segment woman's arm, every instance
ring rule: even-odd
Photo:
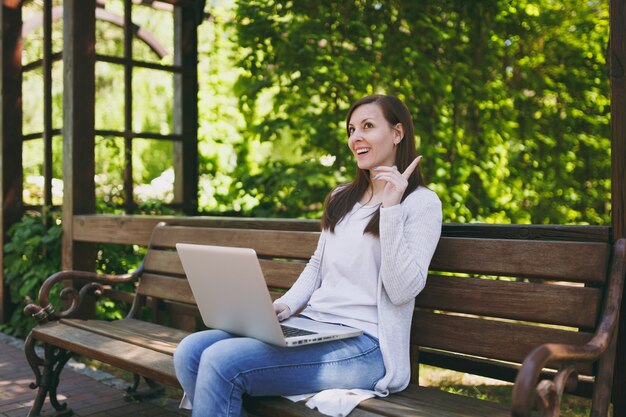
[[[392,302],[397,305],[406,303],[416,297],[424,287],[427,279],[429,265],[438,243],[441,234],[442,216],[441,202],[435,193],[425,188],[420,187],[405,199],[403,203],[380,209],[381,274],[384,289]]]
[[[320,285],[320,271],[324,248],[326,235],[326,231],[322,231],[319,238],[317,248],[299,277],[289,290],[281,297],[274,301],[274,306],[281,303],[290,308],[290,315],[301,309],[306,305],[312,294]]]

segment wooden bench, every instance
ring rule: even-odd
[[[536,402],[549,415],[557,415],[561,393],[565,388],[593,398],[592,416],[606,416],[609,405],[615,352],[615,333],[625,273],[626,241],[620,240],[614,245],[598,242],[442,237],[431,265],[432,272],[425,289],[417,298],[411,340],[412,384],[404,391],[385,398],[365,400],[350,416],[357,417],[394,416],[530,416]],[[30,305],[25,310],[40,322],[26,340],[26,354],[35,375],[36,400],[29,415],[37,416],[47,395],[60,416],[72,413],[56,400],[57,386],[62,367],[72,354],[83,355],[129,371],[137,375],[132,391],[136,390],[140,375],[151,382],[151,394],[159,389],[152,382],[178,387],[171,356],[178,343],[191,329],[174,328],[175,316],[169,317],[170,326],[141,320],[149,307],[197,316],[197,310],[174,247],[177,242],[253,247],[259,255],[269,288],[275,296],[291,286],[315,248],[319,233],[313,232],[179,226],[160,223],[154,230],[144,263],[136,272],[123,276],[107,276],[84,272],[60,272],[50,277],[42,286],[39,306]],[[511,406],[500,405],[417,385],[420,362],[515,382]],[[102,286],[131,281],[136,283],[136,294],[127,318],[110,322],[72,318],[84,294],[91,290],[101,290]],[[244,403],[251,416],[318,416],[317,412],[282,398],[250,398]],[[50,288],[68,279],[87,283],[79,293],[69,287],[64,291],[75,300],[67,311],[57,312],[48,304]],[[44,357],[37,357],[34,344],[44,344]]]

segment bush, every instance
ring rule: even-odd
[[[52,211],[47,211],[45,217],[38,213],[27,213],[8,230],[9,242],[4,245],[4,273],[5,281],[8,287],[11,301],[16,307],[7,323],[0,326],[0,330],[8,334],[18,337],[25,337],[36,324],[34,320],[23,315],[23,308],[32,301],[38,302],[38,291],[45,279],[61,269],[61,239],[62,231],[60,214]],[[60,288],[54,288],[50,296],[50,301],[58,306]]]
[[[5,244],[4,271],[5,281],[8,287],[10,298],[15,308],[6,324],[0,325],[0,331],[23,339],[36,324],[35,320],[22,314],[24,307],[31,302],[38,304],[38,291],[45,280],[51,275],[61,269],[62,230],[60,213],[48,211],[45,216],[37,212],[26,213],[19,222],[15,223],[8,231],[9,242]],[[113,274],[123,274],[138,267],[145,253],[145,249],[137,246],[106,244],[97,244],[96,249],[95,270],[102,273]],[[106,298],[99,298],[96,304],[96,317],[100,319],[119,319],[125,315],[128,308]],[[50,302],[58,308],[61,304],[60,293],[62,286],[57,284],[50,292]],[[116,288],[120,290],[134,292],[134,284],[125,284]]]

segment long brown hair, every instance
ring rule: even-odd
[[[350,136],[348,125],[353,112],[360,106],[373,103],[379,106],[387,122],[393,126],[400,122],[404,128],[404,137],[397,146],[395,164],[400,172],[404,172],[408,166],[417,156],[413,122],[409,110],[401,100],[394,96],[377,94],[364,97],[353,104],[348,112],[346,120],[346,132]],[[333,233],[336,226],[353,208],[370,186],[371,180],[367,172],[357,166],[355,179],[351,182],[335,188],[327,197],[324,204],[324,211],[321,222],[322,229],[328,229]],[[419,165],[409,177],[407,189],[402,197],[402,201],[419,186],[425,184]],[[379,237],[380,206],[372,216],[363,232]]]

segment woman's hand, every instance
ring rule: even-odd
[[[289,307],[285,304],[281,303],[278,303],[273,305],[278,319],[279,321],[283,321],[290,317],[291,315],[291,311]]]
[[[373,179],[387,181],[383,190],[382,203],[382,207],[390,207],[400,203],[403,195],[408,185],[408,179],[420,163],[422,156],[419,156],[413,160],[403,173],[399,172],[396,166],[380,166],[373,168],[376,173]]]

